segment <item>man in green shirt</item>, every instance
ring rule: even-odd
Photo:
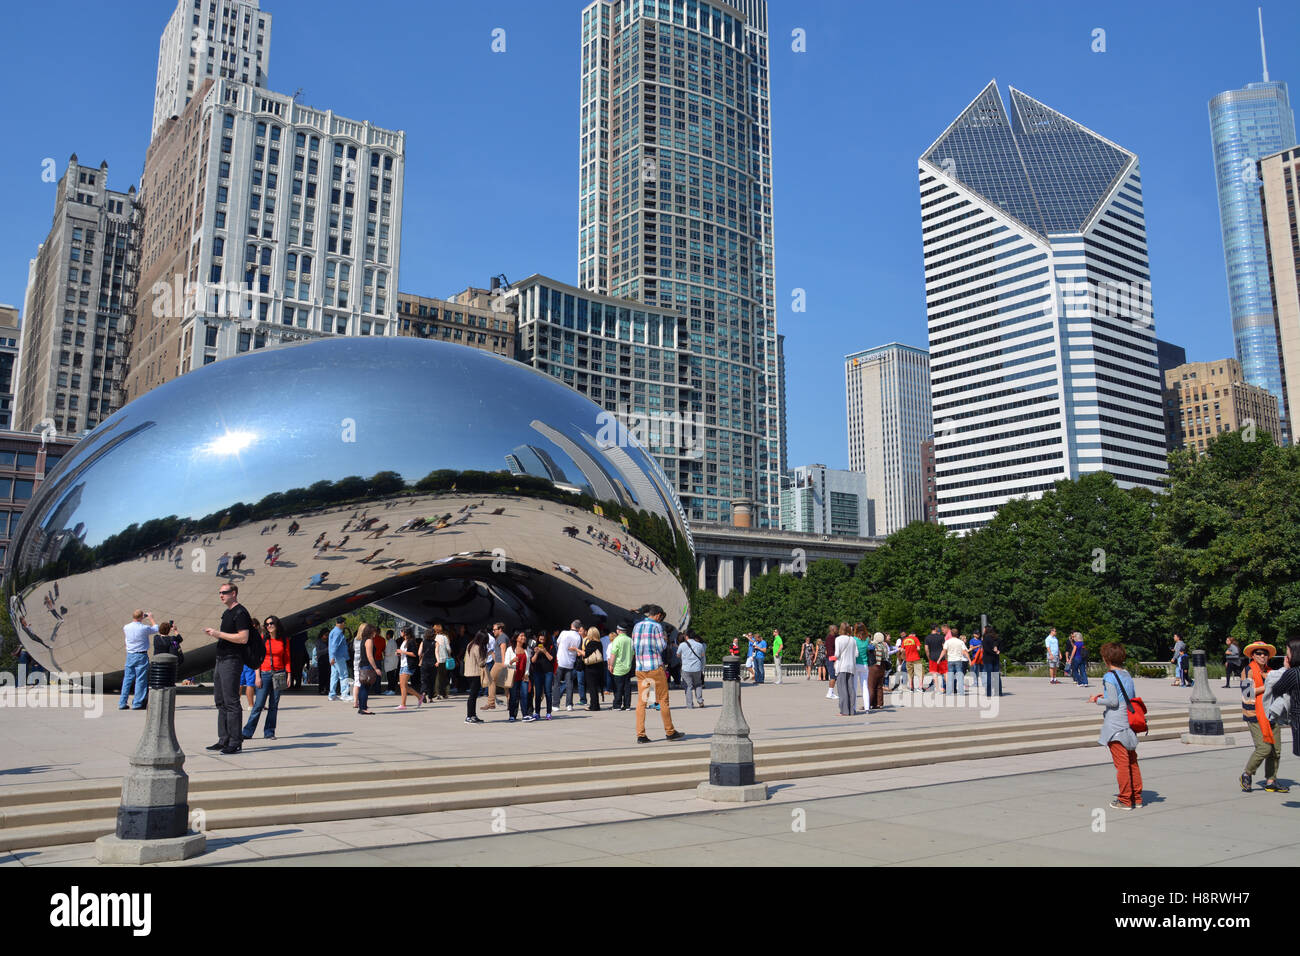
[[[612,677],[614,691],[613,710],[630,710],[630,695],[632,667],[634,658],[634,651],[627,625],[622,623],[617,626],[617,634],[610,643],[608,650],[608,670]]]
[[[772,649],[773,659],[776,675],[775,683],[779,685],[782,683],[782,661],[784,642],[777,629],[773,629],[773,636]]]

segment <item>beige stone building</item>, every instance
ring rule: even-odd
[[[1278,340],[1283,392],[1282,416],[1290,423],[1300,407],[1300,230],[1297,226],[1296,206],[1300,184],[1300,148],[1291,148],[1263,158],[1259,164],[1259,171],[1273,308]]]
[[[73,153],[58,184],[51,229],[30,265],[22,319],[21,356],[15,383],[15,405],[11,428],[22,431],[52,427],[60,434],[77,435],[96,426],[122,405],[122,370],[131,316],[134,312],[139,262],[140,213],[134,184],[125,193],[108,188],[107,162],[95,167],[81,165]]]
[[[1257,432],[1267,432],[1278,442],[1281,432],[1277,400],[1268,390],[1247,383],[1237,359],[1228,358],[1215,361],[1185,363],[1165,372],[1164,406],[1170,448],[1204,451],[1212,437],[1218,434],[1253,426]]]
[[[512,308],[506,308],[504,295],[493,296],[491,291],[472,287],[446,300],[399,292],[397,296],[397,334],[404,336],[432,338],[485,350],[511,358],[516,358],[515,340],[516,316]],[[500,303],[493,309],[494,297]]]

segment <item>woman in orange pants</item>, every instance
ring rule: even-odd
[[[1110,642],[1102,645],[1100,651],[1102,659],[1108,666],[1108,672],[1103,678],[1103,694],[1092,695],[1090,700],[1095,703],[1100,701],[1105,710],[1098,743],[1110,749],[1116,770],[1119,794],[1110,804],[1111,809],[1133,810],[1142,808],[1142,780],[1136,753],[1137,737],[1128,724],[1128,703],[1136,694],[1132,677],[1123,666],[1127,654],[1121,644]]]

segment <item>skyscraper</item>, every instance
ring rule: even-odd
[[[129,400],[195,368],[270,344],[333,335],[396,335],[396,276],[400,253],[405,134],[302,105],[292,98],[224,78],[201,87],[194,101],[159,131],[147,153],[141,200],[145,206],[141,305],[137,310],[126,389]]]
[[[767,17],[766,0],[737,0],[731,5],[694,0],[597,0],[583,10],[579,193],[579,287],[603,294],[636,299],[651,307],[679,313],[677,382],[682,386],[681,414],[694,416],[704,430],[705,454],[671,477],[692,520],[727,521],[734,499],[753,499],[760,527],[777,525],[782,455],[774,275]]]
[[[1264,45],[1261,14],[1260,40],[1264,82],[1249,83],[1243,88],[1219,93],[1208,104],[1235,351],[1247,382],[1269,389],[1284,404],[1275,322],[1272,307],[1262,211],[1256,167],[1261,158],[1296,144],[1295,122],[1285,83],[1269,81]],[[1282,425],[1285,434],[1290,427],[1285,418]]]
[[[95,167],[81,166],[73,153],[59,184],[51,229],[31,265],[25,301],[13,428],[24,431],[39,427],[43,420],[51,420],[60,434],[75,435],[98,424],[122,404],[122,378],[139,271],[140,213],[134,184],[125,193],[108,189],[107,162]]]
[[[1012,87],[1008,115],[995,82],[991,82],[918,160],[939,521],[960,532],[983,526],[1012,497],[1037,496],[1058,480],[1104,469],[1123,486],[1159,487],[1166,472],[1165,441],[1138,157]]]
[[[1297,225],[1296,209],[1300,199],[1300,148],[1290,148],[1260,159],[1259,170],[1273,309],[1279,351],[1283,396],[1280,412],[1284,423],[1300,410],[1300,229]]]
[[[271,15],[259,9],[259,0],[179,0],[160,39],[151,139],[171,116],[179,116],[206,79],[218,80],[223,78],[266,88],[269,66]]]
[[[845,372],[850,470],[867,475],[867,494],[874,504],[874,533],[886,536],[916,520],[925,520],[925,480],[922,453],[923,442],[933,433],[930,400],[929,357],[926,350],[895,343],[850,354],[845,359]]]

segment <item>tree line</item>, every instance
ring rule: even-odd
[[[841,561],[815,561],[802,576],[772,572],[755,579],[748,596],[735,591],[722,600],[710,592],[693,592],[693,627],[707,640],[713,660],[740,634],[780,628],[791,660],[805,636],[825,636],[830,623],[865,621],[874,631],[927,633],[932,624],[949,623],[968,635],[978,628],[982,613],[1002,636],[1007,655],[1016,660],[1041,660],[1047,627],[1083,632],[1094,660],[1100,643],[1118,639],[1137,660],[1167,660],[1176,632],[1217,660],[1227,636],[1278,643],[1300,631],[1300,449],[1278,447],[1265,432],[1245,441],[1240,431],[1216,436],[1204,453],[1171,452],[1165,492],[1121,488],[1110,474],[1101,472],[1058,482],[1038,500],[1016,500],[1004,505],[987,526],[961,537],[940,526],[917,521],[889,536],[878,550],[866,554],[853,573]]]

